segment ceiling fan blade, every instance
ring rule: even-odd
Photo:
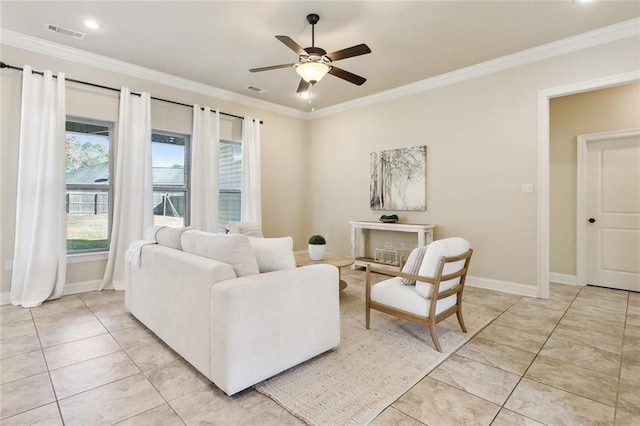
[[[290,67],[294,66],[294,63],[290,63],[288,64],[284,64],[269,66],[265,67],[255,68],[248,70],[251,72],[259,72],[277,69]]]
[[[284,44],[299,55],[307,55],[307,52],[292,39],[290,37],[283,35],[276,35],[275,37]]]
[[[326,55],[331,61],[335,61],[348,58],[366,54],[371,53],[370,48],[365,44],[360,44],[354,46],[337,51],[330,53]]]
[[[366,78],[357,75],[336,67],[332,66],[328,73],[345,80],[351,83],[355,84],[359,86],[366,82]]]
[[[296,93],[303,93],[308,91],[309,87],[309,83],[303,79],[301,79],[298,87]]]

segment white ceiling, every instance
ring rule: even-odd
[[[2,28],[141,66],[302,111],[327,107],[395,88],[520,51],[638,17],[640,13],[640,1],[602,1],[580,4],[572,0],[554,1],[440,1],[197,1],[108,1],[42,2],[1,0],[0,5],[0,24]],[[299,79],[293,68],[254,73],[247,71],[252,68],[297,61],[297,55],[276,39],[275,35],[287,35],[303,47],[311,46],[311,27],[306,21],[306,14],[314,12],[321,16],[315,32],[316,45],[330,52],[365,42],[372,50],[371,54],[347,59],[334,63],[339,67],[367,78],[367,83],[358,87],[328,74],[315,88],[311,105],[295,94]],[[52,24],[88,33],[82,41],[45,30],[45,24]],[[80,21],[88,17],[96,19],[103,27],[95,32],[85,28]],[[265,94],[256,94],[246,89],[250,85],[266,90]]]

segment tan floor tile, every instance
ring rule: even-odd
[[[537,354],[544,344],[547,339],[546,335],[529,332],[498,324],[492,323],[480,332],[478,336],[495,342],[513,347]]]
[[[270,425],[300,425],[304,424],[270,399],[252,390],[244,391],[230,398],[215,386],[208,386],[188,395],[181,397],[170,402],[172,407],[187,425],[207,424],[213,417],[221,425],[243,424]]]
[[[585,316],[572,313],[568,313],[560,322],[552,334],[553,337],[571,342],[595,347],[610,352],[620,353],[622,349],[622,345],[624,332],[624,328],[622,324],[598,319],[591,319]]]
[[[550,283],[549,288],[551,297],[563,299],[573,301],[582,288],[581,286],[572,285],[555,283]]]
[[[164,404],[164,400],[141,373],[70,397],[59,401],[61,413],[66,425],[86,425],[113,424],[125,420],[156,407]]]
[[[640,387],[640,350],[629,348],[623,352],[621,369],[620,372],[621,376],[626,377],[633,378],[637,379]]]
[[[45,348],[75,341],[107,333],[107,331],[94,316],[88,320],[83,322],[73,323],[66,325],[63,324],[58,326],[38,327],[38,333],[43,347]]]
[[[616,403],[616,399],[618,383],[618,378],[613,376],[563,362],[541,356],[539,356],[534,361],[532,365],[526,373],[525,377],[550,386],[561,389],[574,394],[594,400],[613,407]]]
[[[135,326],[140,326],[141,324],[134,316],[129,313],[125,313],[116,315],[108,316],[103,316],[99,318],[104,327],[111,332]]]
[[[640,313],[629,313],[627,314],[626,323],[628,325],[632,325],[638,327],[640,327]]]
[[[581,425],[612,424],[614,419],[614,408],[537,382],[523,378],[505,405],[506,408],[522,415],[536,420],[545,424],[556,425]]]
[[[620,355],[615,353],[606,351],[590,346],[566,341],[551,337],[547,342],[541,351],[540,355],[600,372],[617,377],[620,366]]]
[[[540,334],[549,335],[555,327],[562,316],[563,312],[554,310],[525,305],[514,305],[494,321],[496,323],[526,331],[536,330]]]
[[[126,349],[125,351],[141,370],[144,371],[150,370],[172,362],[180,358],[181,357],[161,341],[152,341],[145,344],[132,346]]]
[[[625,328],[624,341],[624,347],[632,348],[640,350],[640,327],[635,326],[627,324]]]
[[[618,403],[617,408],[622,409],[630,413],[640,415],[640,392],[638,392],[638,378],[631,378],[623,376],[620,381],[618,389]]]
[[[489,425],[499,410],[499,406],[436,380],[427,377],[421,381],[394,403],[393,407],[426,424],[450,425]]]
[[[509,346],[500,344],[484,338],[476,336],[459,350],[457,354],[501,369],[519,375],[523,374],[529,366],[534,358],[536,354]]]
[[[0,385],[0,400],[3,402],[0,405],[0,419],[16,415],[55,401],[54,393],[47,373],[44,373]]]
[[[141,426],[145,425],[162,426],[180,426],[184,424],[178,416],[168,404],[165,404],[149,410],[128,419],[120,423],[117,423],[118,426]]]
[[[487,365],[459,355],[453,354],[450,358],[429,374],[429,377],[450,385],[474,395],[499,405],[503,404],[520,379],[521,376]]]
[[[623,302],[627,301],[629,296],[629,292],[622,290],[608,288],[588,285],[590,286],[582,287],[580,292],[579,297],[602,301]]]
[[[30,320],[32,320],[30,309],[19,306],[9,305],[3,305],[8,307],[0,313],[0,325],[10,324],[8,323]]]
[[[139,370],[127,356],[123,351],[120,351],[51,371],[51,379],[58,399],[63,399],[87,390],[137,374]]]
[[[47,371],[47,367],[41,350],[34,351],[4,359],[0,363],[0,384],[6,383],[42,373]]]
[[[597,319],[620,323],[624,325],[626,314],[622,308],[615,310],[611,310],[601,306],[594,306],[590,304],[578,304],[579,297],[566,312],[569,314],[575,314]]]
[[[106,317],[117,315],[127,314],[128,312],[123,302],[123,301],[116,300],[108,303],[101,304],[90,307],[89,309],[100,319]]]
[[[390,406],[377,416],[373,421],[368,424],[371,426],[421,426],[424,424],[417,420],[398,410],[391,406]]]
[[[636,426],[640,424],[640,414],[628,412],[624,410],[618,409],[616,411],[615,426]]]
[[[90,308],[111,303],[117,301],[121,302],[124,306],[124,291],[110,290],[105,290],[101,291],[96,291],[81,293],[77,296]]]
[[[54,370],[63,367],[122,350],[117,343],[108,333],[100,335],[60,345],[48,347],[44,349],[44,354],[46,358],[49,370]]]
[[[154,369],[147,371],[144,374],[165,399],[169,401],[190,393],[194,392],[201,388],[209,386],[211,382],[183,359],[179,359]]]
[[[15,337],[27,334],[35,333],[36,329],[33,320],[30,319],[22,321],[17,321],[5,324],[0,327],[0,339],[4,339],[8,338]]]
[[[136,326],[115,331],[111,333],[114,338],[119,344],[125,350],[138,345],[145,345],[151,343],[160,341],[158,337],[154,333],[147,329],[140,326]]]
[[[23,426],[27,425],[32,426],[61,426],[63,425],[58,408],[56,403],[51,403],[22,413],[2,420],[2,426]]]
[[[1,359],[41,349],[40,341],[36,333],[29,333],[31,334],[22,335],[0,340],[0,359]]]
[[[504,408],[502,408],[498,414],[495,419],[491,424],[493,426],[544,426],[543,424],[534,420]]]
[[[55,328],[88,321],[95,319],[95,317],[93,313],[79,301],[83,305],[74,309],[74,310],[41,317],[34,318],[34,321],[38,330],[45,328]]]
[[[572,299],[556,297],[551,296],[547,299],[538,298],[524,297],[516,303],[516,306],[526,305],[565,312],[571,304]]]
[[[64,296],[58,299],[45,301],[39,307],[31,308],[31,313],[34,318],[40,318],[48,316],[59,315],[65,313],[80,311],[86,308],[83,302],[75,295],[71,295],[67,296]]]

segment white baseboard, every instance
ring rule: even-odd
[[[89,280],[91,281],[78,282],[65,284],[63,289],[62,296],[86,292],[94,291],[98,290],[101,280]],[[5,305],[11,303],[10,296],[10,292],[4,292],[0,294],[0,305]]]
[[[538,297],[538,290],[536,286],[498,280],[472,276],[468,275],[465,284],[474,287],[504,292],[523,296],[534,297]]]
[[[574,285],[578,285],[576,276],[574,275],[563,274],[550,272],[549,275],[549,281],[551,282],[563,284]]]

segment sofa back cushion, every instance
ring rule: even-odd
[[[293,253],[293,241],[291,237],[269,238],[249,237],[250,242],[257,260],[258,266],[260,273],[268,272],[286,269],[291,269],[296,267],[295,257]]]
[[[427,277],[434,277],[438,268],[441,257],[443,256],[447,257],[460,255],[466,253],[470,248],[469,242],[462,238],[458,237],[453,237],[434,241],[428,245],[418,274]],[[417,293],[426,298],[432,298],[433,285],[425,282],[417,281],[415,289]],[[464,267],[465,260],[446,264],[443,271],[443,275],[451,274],[460,270]],[[440,293],[452,288],[460,282],[460,277],[452,280],[441,282],[439,289]]]
[[[233,267],[235,273],[238,277],[259,274],[259,270],[255,255],[248,237],[240,235],[226,235],[209,233],[195,230],[187,230],[182,235],[181,240],[183,251],[212,259],[229,264]]]
[[[190,228],[182,227],[178,228],[165,226],[157,230],[155,237],[158,244],[179,250],[182,250],[181,238],[183,233]]]

